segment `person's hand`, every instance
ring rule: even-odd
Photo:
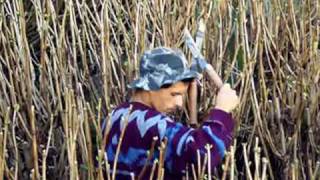
[[[235,90],[231,89],[229,84],[224,84],[220,89],[218,93],[216,101],[216,105],[215,108],[218,109],[222,110],[229,113],[230,112],[239,104],[239,99],[237,95]]]

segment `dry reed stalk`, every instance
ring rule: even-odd
[[[198,19],[207,18],[207,34],[204,43],[204,54],[221,75],[239,91],[241,102],[234,115],[239,121],[237,129],[241,132],[236,135],[238,141],[247,142],[247,154],[255,153],[255,144],[254,137],[258,135],[262,153],[269,163],[265,164],[263,159],[255,173],[255,177],[267,178],[288,177],[295,171],[295,178],[319,177],[317,159],[319,155],[319,128],[319,85],[319,17],[320,5],[319,1],[310,1],[300,4],[293,0],[287,1],[272,0],[262,1],[224,1],[218,2],[190,0],[186,2],[172,0],[152,2],[125,1],[121,3],[115,0],[105,1],[78,1],[68,2],[47,0],[41,1],[1,0],[0,5],[0,119],[7,119],[7,133],[1,125],[1,139],[6,145],[1,148],[1,159],[6,161],[0,168],[0,175],[10,179],[21,178],[36,175],[36,168],[23,173],[23,163],[30,164],[24,156],[34,152],[23,148],[29,138],[33,140],[33,134],[28,122],[31,118],[31,106],[34,106],[35,122],[39,136],[37,151],[42,152],[42,168],[42,179],[45,171],[47,176],[53,174],[61,178],[87,178],[97,178],[99,174],[93,173],[94,153],[99,149],[103,149],[104,139],[107,135],[101,132],[100,122],[113,107],[125,100],[126,84],[136,77],[137,71],[138,56],[146,49],[163,45],[182,48],[181,31],[187,26],[194,32]],[[208,83],[204,83],[200,97],[199,110],[203,111],[211,106],[211,100],[215,95]],[[244,168],[236,166],[235,162],[239,156],[230,154],[228,169],[223,169],[225,176],[228,170],[231,178],[242,177]],[[54,153],[44,154],[40,144],[49,144]],[[88,171],[78,169],[80,161],[88,167]],[[56,120],[50,136],[51,119],[52,115]],[[254,156],[248,156],[248,161],[259,163]],[[300,155],[303,148],[309,149],[305,157]],[[7,115],[7,107],[15,110]],[[233,153],[237,150],[237,146],[233,146]],[[109,169],[107,163],[102,167]],[[290,169],[288,175],[284,169]],[[75,95],[70,95],[72,89]],[[50,159],[50,163],[43,160]]]
[[[103,7],[101,12],[102,14],[101,28],[102,30],[101,35],[102,43],[101,41],[102,57],[103,62],[102,60],[103,66],[102,64],[103,70],[103,76],[102,76],[104,84],[104,88],[103,86],[104,92],[105,102],[108,108],[109,100],[109,95],[108,97],[109,91],[110,93],[109,86],[110,84],[108,79],[107,76],[110,72],[110,64],[108,60],[108,59],[110,55],[109,48],[107,48],[109,44],[109,20],[108,11],[109,5],[108,7],[108,2],[104,2],[106,3],[103,3]]]
[[[47,179],[46,176],[46,169],[47,171],[46,167],[46,163],[44,160],[42,163],[42,172],[41,173],[42,177],[41,175],[42,180],[46,180]],[[46,160],[46,154],[45,150],[42,150],[42,159],[45,160]]]
[[[135,180],[135,176],[134,173],[130,173],[131,180]]]
[[[94,178],[94,174],[93,157],[93,147],[91,138],[92,138],[89,126],[90,122],[90,118],[88,117],[89,115],[88,108],[90,108],[89,104],[87,102],[86,105],[84,108],[84,125],[83,132],[84,130],[83,137],[84,135],[83,139],[85,139],[85,150],[87,150],[86,154],[87,154],[86,160],[88,164],[88,178]]]
[[[136,21],[134,33],[135,35],[134,56],[134,70],[137,70],[138,68],[138,52],[137,52],[139,40],[139,24],[138,24],[140,20],[139,18],[140,16],[139,17],[140,12],[140,8],[141,6],[139,2],[138,2],[136,6],[136,18],[135,16]]]
[[[311,177],[312,180],[315,180],[318,174],[319,176],[320,172],[319,174],[320,161],[318,161],[317,160],[316,165],[314,172]]]
[[[99,178],[102,179],[103,179],[103,172],[102,165],[103,159],[106,159],[106,162],[108,162],[108,159],[106,154],[105,153],[105,139],[102,138],[102,133],[100,134],[98,134],[98,140],[99,140],[101,144],[101,148],[98,151],[98,160],[99,158],[98,164],[99,168],[98,169]],[[98,102],[98,106],[97,108],[98,112],[97,123],[95,123],[95,127],[97,131],[97,132],[101,132],[101,127],[100,123],[101,115],[101,100],[100,98]],[[107,130],[106,128],[105,130]],[[107,171],[106,173],[108,173]]]
[[[74,167],[75,171],[74,169],[75,173],[74,171],[75,175],[75,179],[79,179],[79,172],[77,166],[78,168],[78,162],[76,159],[74,163],[75,169]]]
[[[158,141],[158,137],[156,136],[154,137],[153,138],[153,139],[150,150],[148,152],[148,156],[146,162],[146,163],[143,167],[140,173],[137,178],[139,180],[144,176],[145,171],[146,171],[149,164],[153,156],[156,143]]]
[[[0,167],[0,176],[1,180],[3,179],[4,175],[4,168],[5,160],[4,153],[5,149],[3,148],[1,148],[0,151],[1,156],[0,159],[0,164],[1,162]],[[4,135],[2,131],[0,133],[0,143],[3,144],[4,144]]]
[[[114,162],[112,170],[112,180],[114,180],[116,175],[116,170],[118,158],[120,151],[121,146],[123,139],[128,123],[129,119],[132,109],[132,105],[130,105],[128,112],[126,115],[121,117],[121,123],[123,123],[123,127],[121,131],[121,134],[120,135],[118,144],[115,155]]]
[[[14,166],[14,177],[15,179],[18,178],[18,171],[19,166],[18,161],[19,163],[19,157],[18,148],[16,140],[16,133],[15,129],[16,123],[16,119],[17,111],[19,110],[19,106],[16,106],[14,109],[13,117],[12,122],[12,137],[14,148],[15,165]]]
[[[201,171],[201,160],[200,151],[201,150],[197,149],[197,174],[200,179]]]
[[[1,125],[0,136],[1,136],[0,140],[0,144],[2,144],[2,147],[0,149],[0,177],[2,180],[5,174],[6,162],[5,157],[6,159],[7,143],[8,130],[9,120],[9,116],[11,112],[10,110],[11,110],[9,106],[6,111],[6,115],[5,115],[3,123],[1,120]]]
[[[255,168],[254,179],[257,180],[255,179],[260,179],[260,155],[261,151],[260,147],[258,147],[259,140],[256,136],[256,140],[254,150],[254,154]]]
[[[191,164],[192,171],[193,177],[193,179],[197,179],[196,171],[194,165],[195,164]]]
[[[208,162],[208,154],[205,154],[204,161],[202,165],[201,174],[199,175],[201,179],[204,179],[205,174],[205,170]]]
[[[105,159],[105,152],[103,148],[102,150],[98,150],[98,179],[103,180],[101,179],[105,179],[103,178],[103,174],[102,167],[103,167],[102,164],[103,159]],[[111,175],[107,176],[108,177]],[[105,163],[107,163],[106,161]]]
[[[298,177],[296,175],[295,169],[296,171],[295,164],[293,163],[291,163],[291,170],[290,168],[291,172],[291,176],[292,180],[296,180]]]
[[[155,171],[158,161],[156,158],[153,163],[153,166],[152,167],[150,176],[149,180],[152,180],[154,176]]]
[[[111,118],[110,120],[111,115],[109,115],[109,116],[105,118],[106,125],[104,131],[103,137],[102,140],[102,144],[101,149],[105,149],[106,145],[106,143],[108,136],[111,126]]]
[[[53,121],[54,117],[52,116],[51,115],[50,121],[50,125],[49,130],[47,143],[46,148],[45,150],[42,150],[42,179],[44,180],[48,179],[46,177],[46,162],[49,151],[52,135],[53,125]]]
[[[105,157],[105,166],[106,172],[106,176],[108,180],[112,180],[111,179],[110,173],[111,175],[110,170],[110,165]],[[105,156],[106,158],[106,155]]]
[[[230,159],[231,155],[230,152],[226,152],[226,156],[224,165],[223,166],[223,174],[221,178],[223,180],[225,180],[227,176],[228,168],[229,170]]]
[[[263,157],[262,160],[262,171],[261,180],[265,180],[267,176],[266,174],[268,161],[267,159]]]
[[[251,162],[249,162],[247,152],[247,144],[245,143],[242,144],[243,148],[243,152],[245,165],[246,173],[246,177],[250,180],[252,180],[253,179],[251,173],[250,168]]]
[[[40,178],[39,170],[38,159],[38,154],[37,137],[36,138],[37,134],[35,123],[36,119],[35,118],[34,106],[32,106],[31,109],[31,117],[30,122],[31,126],[32,138],[32,153],[31,155],[33,160],[34,166],[34,177],[31,178],[38,179]]]
[[[277,97],[275,97],[275,101],[273,102],[275,102],[276,118],[278,124],[280,128],[281,137],[282,153],[285,154],[286,152],[286,145],[285,140],[286,142],[285,138],[283,126],[280,120],[281,118],[281,114],[280,105],[279,98]]]
[[[231,156],[230,160],[231,158],[230,167],[230,179],[233,180],[234,180],[235,166],[235,158],[234,160],[235,154],[235,149],[237,142],[235,139],[233,146],[232,144],[230,147],[230,152]]]
[[[211,171],[211,167],[212,169],[211,164],[212,164],[211,159],[211,150],[212,146],[208,144],[205,146],[205,147],[207,151],[208,157],[208,162],[207,166],[208,170],[208,179],[212,180],[210,179],[212,179],[211,175],[212,177]]]
[[[189,165],[186,165],[186,174],[185,179],[188,180],[189,180]]]
[[[37,180],[36,179],[35,177],[36,177],[34,169],[31,169],[30,175],[29,178],[33,180]]]
[[[105,163],[105,170],[106,176],[108,180],[111,180],[111,175],[110,177],[111,172],[110,169],[110,165],[107,158],[107,155],[106,154],[104,155],[105,159],[104,157]]]
[[[163,178],[164,166],[165,160],[165,156],[167,143],[167,139],[166,137],[162,140],[164,141],[161,141],[159,149],[159,159],[158,168],[157,177],[158,179],[162,179]]]

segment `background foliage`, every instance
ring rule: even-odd
[[[207,26],[203,53],[225,81],[230,83],[239,93],[241,103],[235,114],[237,122],[236,141],[225,159],[223,168],[219,167],[216,175],[221,179],[320,179],[319,167],[320,143],[320,47],[319,43],[320,31],[320,0],[263,0],[152,0],[72,0],[68,1],[56,0],[0,0],[0,171],[0,177],[7,179],[78,179],[101,179],[105,170],[110,167],[104,162],[103,149],[103,139],[100,126],[103,117],[108,118],[113,107],[126,100],[128,94],[126,84],[137,77],[140,56],[144,50],[159,46],[177,47],[182,49],[190,56],[183,42],[183,31],[186,27],[194,33],[200,18],[205,19]],[[204,79],[199,101],[199,110],[204,113],[209,107],[216,90]],[[197,178],[201,178],[199,173],[195,173]]]

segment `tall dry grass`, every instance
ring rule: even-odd
[[[237,89],[241,98],[241,103],[234,116],[237,121],[236,141],[227,154],[222,166],[215,172],[208,171],[204,162],[194,165],[188,178],[205,179],[216,177],[222,179],[320,179],[320,80],[320,0],[290,0],[286,1],[276,0],[224,0],[216,1],[178,0],[133,1],[125,0],[77,0],[67,1],[45,0],[0,0],[0,161],[0,179],[102,179],[104,175],[113,165],[108,164],[104,153],[104,136],[101,132],[101,123],[103,118],[108,118],[112,108],[125,100],[129,94],[125,85],[137,76],[140,55],[144,50],[161,45],[181,48],[188,53],[183,43],[183,30],[187,27],[194,32],[200,18],[205,19],[207,26],[203,53],[223,78]],[[201,113],[209,108],[216,91],[204,79],[199,101]],[[163,176],[164,168],[154,172],[154,176]]]

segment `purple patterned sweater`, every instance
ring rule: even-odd
[[[230,146],[232,139],[232,135],[234,124],[231,114],[225,112],[217,109],[212,109],[207,120],[204,121],[200,128],[197,129],[189,128],[173,120],[169,117],[141,103],[135,102],[127,102],[117,107],[112,113],[111,118],[111,128],[107,140],[105,149],[108,160],[112,168],[120,135],[124,125],[124,117],[128,114],[130,103],[132,107],[131,113],[128,119],[128,123],[121,146],[117,164],[117,179],[130,179],[130,173],[134,173],[136,178],[147,161],[147,151],[150,150],[154,137],[158,137],[156,144],[157,148],[164,138],[167,138],[167,145],[164,162],[165,174],[165,179],[180,179],[184,175],[187,164],[196,163],[197,149],[203,158],[206,152],[205,145],[212,144],[211,153],[211,167],[215,167],[222,159],[224,155],[224,151]],[[151,168],[154,160],[159,158],[159,150],[156,148],[152,159],[148,164],[146,172],[142,179],[149,179]],[[105,129],[105,122],[102,128]]]

